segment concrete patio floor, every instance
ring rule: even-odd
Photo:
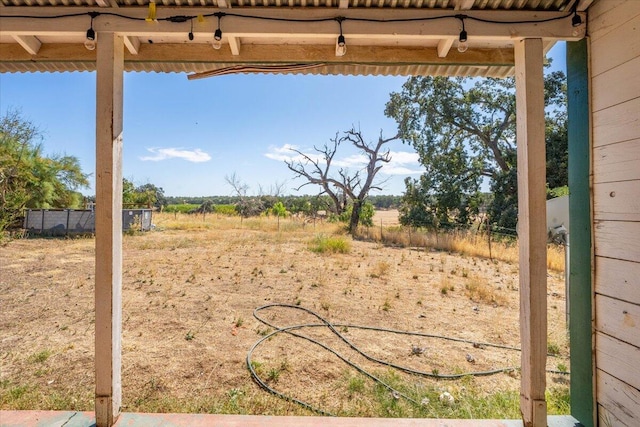
[[[339,418],[323,417],[232,415],[198,414],[123,413],[116,422],[116,427],[202,427],[206,426],[235,427],[260,427],[265,426],[292,427],[296,426],[349,427],[363,426],[370,427],[381,427],[385,426],[404,427],[522,427],[523,423],[519,420],[461,420],[439,419],[400,419],[378,418]],[[95,426],[95,417],[93,412],[60,411],[0,411],[0,427],[90,427]],[[548,427],[576,427],[581,426],[572,416],[548,416]]]

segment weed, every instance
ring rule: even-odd
[[[241,327],[244,323],[244,319],[242,317],[238,317],[235,321],[234,323],[237,328]]]
[[[270,369],[267,375],[267,381],[273,382],[277,382],[280,376],[281,371],[278,369],[273,368],[271,369]]]
[[[191,341],[195,338],[195,334],[191,331],[188,331],[185,336],[185,340],[190,341]]]
[[[558,356],[560,353],[560,348],[557,344],[552,342],[548,342],[547,349],[548,354],[554,356]]]
[[[477,276],[471,275],[465,285],[466,295],[472,300],[478,302],[484,302],[490,304],[504,305],[505,301],[505,298],[494,290],[490,285],[482,281]]]
[[[350,397],[354,394],[357,393],[362,393],[365,389],[365,382],[363,377],[361,376],[353,376],[355,377],[350,377],[348,383],[348,390]]]
[[[253,370],[254,370],[256,374],[260,375],[262,374],[264,369],[263,367],[263,363],[253,360],[255,361],[251,361],[251,366]]]
[[[375,278],[379,278],[384,276],[388,274],[390,267],[391,267],[389,263],[385,261],[379,261],[374,267],[370,273],[370,277]]]
[[[317,235],[309,245],[309,249],[313,252],[320,253],[346,253],[350,252],[351,248],[351,243],[343,237],[339,236],[328,236],[321,234]]]
[[[44,363],[51,355],[52,354],[50,350],[43,350],[41,351],[33,354],[29,357],[29,361],[32,363]]]
[[[267,328],[263,329],[259,327],[256,329],[256,333],[261,336],[265,336],[269,334],[270,332],[270,328]]]
[[[559,363],[557,366],[558,371],[562,372],[563,373],[567,373],[568,371],[568,370],[567,366],[563,363]]]
[[[387,298],[383,304],[382,309],[382,310],[388,312],[392,307],[392,306],[389,300]]]
[[[321,304],[321,308],[326,311],[329,311],[330,307],[330,304],[328,302],[324,301],[322,301]]]

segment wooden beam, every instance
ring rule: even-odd
[[[236,37],[227,37],[230,49],[232,55],[236,56],[240,55],[240,51],[241,45],[240,38]]]
[[[339,9],[347,9],[349,6],[349,0],[339,0]]]
[[[104,32],[98,34],[96,86],[96,189],[95,310],[95,370],[96,380],[95,403],[96,425],[100,427],[110,427],[115,423],[120,413],[121,403],[121,346],[122,318],[122,153],[124,38],[113,33]]]
[[[223,49],[213,52],[210,44],[144,44],[140,45],[137,56],[125,51],[125,64],[133,64],[140,62],[188,62],[212,64],[217,63],[276,63],[289,62],[302,63],[321,62],[325,63],[378,64],[384,63],[396,65],[411,64],[466,66],[513,66],[514,61],[513,49],[471,49],[463,54],[455,50],[449,54],[447,58],[440,58],[435,48],[408,47],[350,46],[346,57],[335,57],[334,45],[243,45],[241,57],[236,56],[231,52]],[[45,63],[57,61],[76,62],[95,62],[96,55],[95,51],[89,51],[81,44],[47,44],[43,45],[36,57],[31,56],[18,45],[8,44],[0,44],[0,62],[41,62]]]
[[[447,37],[449,38],[442,39],[438,42],[437,49],[438,57],[443,58],[445,58],[449,52],[455,40],[456,40],[455,37]]]
[[[37,55],[42,45],[42,43],[36,37],[32,36],[24,36],[12,35],[13,39],[21,46],[31,55]]]
[[[141,45],[139,37],[125,36],[123,39],[124,44],[130,54],[135,55],[139,54],[140,43]]]
[[[521,410],[525,427],[547,427],[546,404],[545,400],[547,336],[546,223],[546,179],[543,56],[543,43],[541,39],[527,39],[515,43],[517,130],[518,213],[520,310],[521,354]]]
[[[347,17],[343,27],[346,38],[387,40],[391,43],[397,44],[403,40],[429,40],[459,36],[459,21],[451,14],[445,18],[428,21],[381,22],[349,21],[349,18],[388,20],[443,17],[443,12],[438,10],[417,11],[406,9],[349,9],[340,10],[340,15]],[[270,38],[287,38],[293,43],[299,38],[312,39],[338,36],[338,24],[333,20],[337,15],[335,9],[313,8],[309,9],[261,8],[242,13],[253,17],[276,18],[281,20],[260,20],[253,18],[228,15],[223,18],[225,35],[237,37]],[[486,20],[509,22],[518,21],[559,19],[545,22],[515,24],[482,22],[467,19],[466,28],[470,36],[479,41],[488,40],[512,42],[517,39],[534,38],[578,40],[585,36],[586,23],[577,28],[571,27],[571,14],[563,12],[517,11],[489,11],[467,11],[468,16]],[[0,17],[0,34],[14,35],[82,36],[87,32],[88,16],[82,16],[54,19],[17,18],[21,15],[45,17],[60,15],[60,7],[13,7],[5,9]],[[100,9],[103,14],[94,19],[94,30],[99,31],[111,31],[125,35],[143,37],[165,37],[175,34],[185,34],[184,26],[159,19],[166,17],[184,15],[185,8],[162,7],[157,11],[158,22],[144,22],[148,12],[147,8],[127,7],[124,13],[122,8]],[[209,17],[201,25],[201,31],[213,32],[217,23],[217,18]],[[210,14],[217,9],[189,8],[189,15]],[[65,13],[87,14],[88,8],[65,7]],[[301,20],[316,19],[330,19],[322,22],[287,22],[286,19]],[[125,19],[107,15],[107,13],[124,14],[134,19]],[[226,8],[218,10],[230,14]]]

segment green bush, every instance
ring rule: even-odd
[[[338,236],[328,236],[321,234],[316,236],[309,246],[310,250],[317,253],[347,253],[350,251],[351,247],[350,241],[346,240],[344,237]]]
[[[213,211],[217,214],[230,216],[234,216],[238,214],[237,209],[236,211],[236,206],[231,204],[220,204],[215,206]]]

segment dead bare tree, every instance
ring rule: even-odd
[[[398,135],[384,139],[381,130],[377,143],[369,143],[364,140],[360,131],[352,128],[339,138],[339,134],[329,141],[333,144],[326,144],[320,149],[314,146],[314,150],[320,155],[315,158],[297,149],[291,149],[302,158],[297,161],[285,161],[287,167],[299,177],[304,177],[308,181],[296,189],[298,190],[308,184],[319,185],[322,189],[321,193],[326,193],[334,203],[336,215],[344,212],[347,206],[347,200],[351,201],[353,207],[349,223],[349,233],[354,234],[359,223],[361,210],[370,190],[376,189],[380,190],[384,181],[374,183],[375,177],[385,163],[391,162],[390,150],[383,150],[384,145],[394,140],[398,139]],[[367,160],[366,166],[352,174],[346,168],[340,168],[334,176],[331,167],[338,148],[343,142],[348,142],[363,152]]]
[[[262,201],[258,198],[246,196],[250,187],[240,179],[235,172],[229,176],[225,176],[226,183],[231,186],[236,195],[239,199],[239,203],[236,203],[236,208],[242,219],[243,218],[258,215],[262,212],[263,208]]]

